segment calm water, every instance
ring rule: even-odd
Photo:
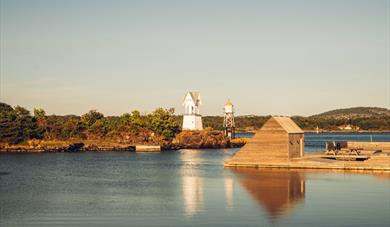
[[[213,226],[390,226],[390,174],[369,174],[321,171],[302,171],[239,169],[223,169],[223,161],[231,157],[238,149],[218,150],[191,150],[169,151],[155,154],[118,152],[96,153],[13,154],[0,154],[0,226],[190,226],[194,225]]]

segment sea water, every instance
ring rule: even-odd
[[[192,226],[196,225],[205,226],[390,226],[390,173],[295,170],[284,170],[280,169],[264,170],[245,168],[223,168],[223,162],[230,159],[239,149],[224,149],[208,150],[195,150],[166,151],[159,153],[105,152],[21,154],[0,153],[0,226]],[[306,140],[320,141],[317,135],[306,136]]]

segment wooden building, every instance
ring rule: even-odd
[[[229,161],[224,166],[254,166],[261,167],[261,164],[266,164],[268,165],[274,163],[280,165],[288,164],[289,160],[302,157],[304,154],[304,133],[289,117],[271,117],[246,145]]]

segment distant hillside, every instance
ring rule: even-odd
[[[332,118],[339,119],[343,118],[360,117],[375,117],[386,116],[390,116],[390,110],[385,108],[373,107],[354,107],[352,108],[338,109],[326,112],[316,115],[310,116],[313,117],[317,117]]]

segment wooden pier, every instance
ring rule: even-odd
[[[332,147],[326,152],[321,152],[313,154],[304,154],[303,133],[295,123],[290,118],[282,117],[271,117],[256,134],[239,152],[235,154],[231,160],[225,162],[224,167],[243,167],[266,168],[314,169],[350,170],[365,171],[390,171],[390,142],[342,142],[336,148]]]
[[[328,169],[339,170],[378,171],[390,171],[390,156],[372,157],[364,161],[359,161],[339,160],[335,159],[323,158],[323,154],[315,154],[311,155],[308,155],[302,158],[291,160],[287,162],[266,162],[258,163],[254,162],[230,163],[229,162],[225,163],[225,167],[243,167],[266,168],[278,168],[301,169]]]
[[[156,146],[150,145],[138,145],[135,147],[135,151],[138,152],[160,152],[161,150],[161,146],[157,145]]]

